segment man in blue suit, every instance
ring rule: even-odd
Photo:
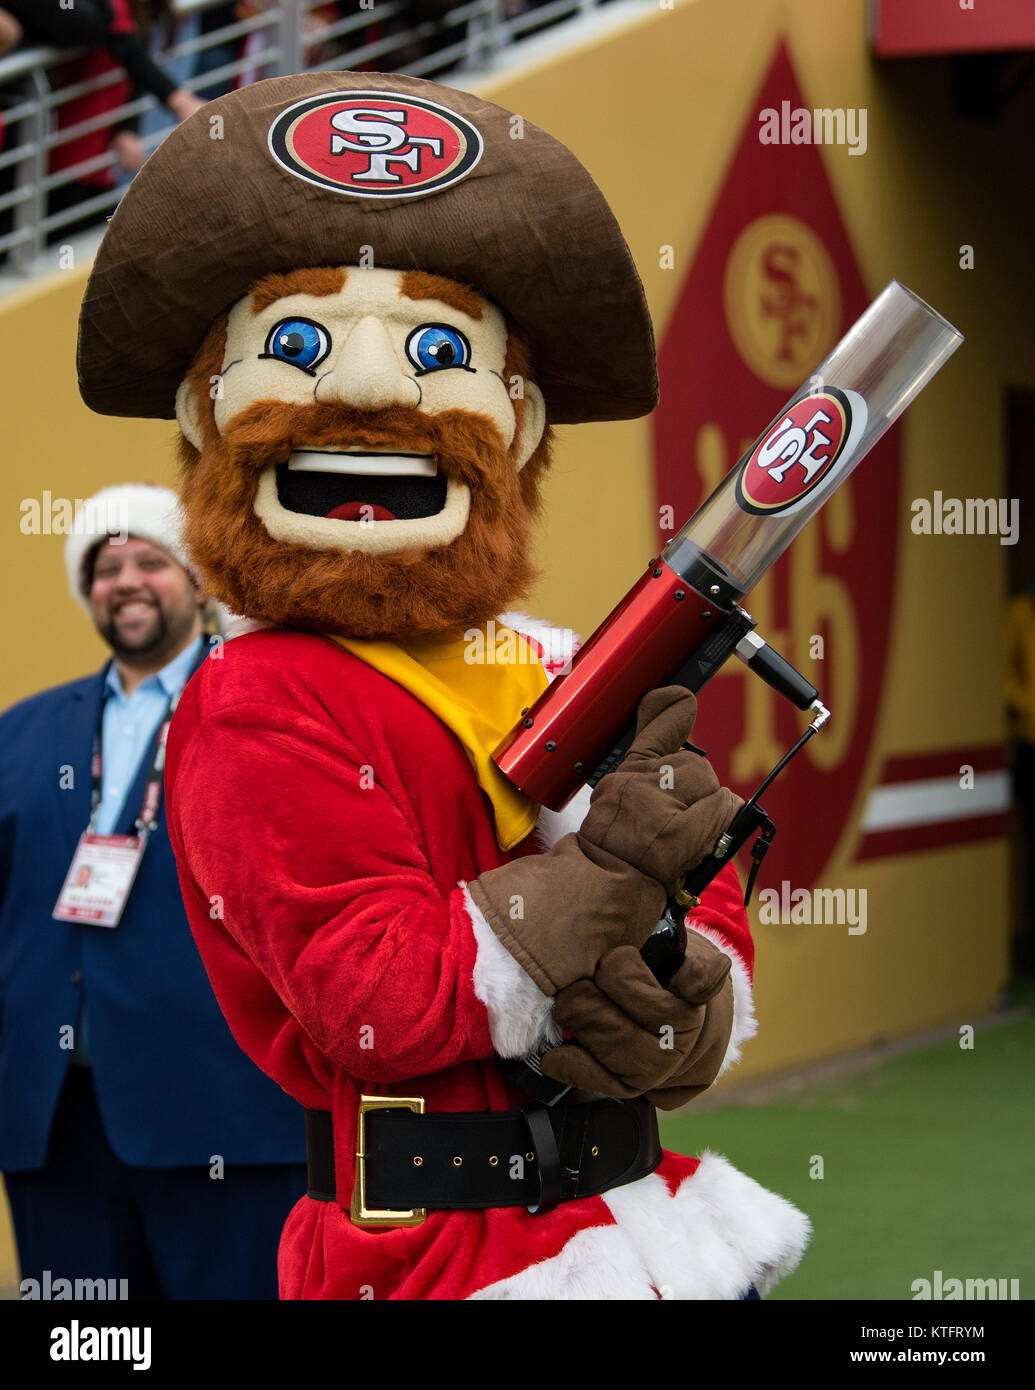
[[[202,631],[206,597],[187,567],[175,495],[148,484],[105,489],[84,507],[65,548],[70,585],[114,655],[99,673],[29,698],[0,716],[0,1167],[5,1176],[26,1297],[51,1296],[59,1279],[125,1279],[129,1298],[264,1299],[277,1297],[276,1250],[286,1215],[305,1189],[303,1113],[236,1046],[213,996],[185,916],[161,803],[152,803],[161,786],[162,731],[178,693],[204,659],[219,657],[219,646]],[[62,887],[82,834],[133,836],[143,821],[154,824],[116,926],[53,917],[58,900],[71,901]],[[92,874],[76,870],[81,894]]]

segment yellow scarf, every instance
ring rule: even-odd
[[[489,623],[464,635],[394,642],[357,639],[328,633],[331,639],[413,694],[455,734],[465,748],[480,785],[493,807],[497,844],[507,851],[522,841],[535,826],[541,806],[515,788],[490,759],[492,751],[518,720],[522,709],[533,704],[548,685],[547,675],[535,652],[520,635],[491,619]]]

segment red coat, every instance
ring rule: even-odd
[[[353,1183],[359,1093],[423,1095],[428,1111],[507,1109],[526,1100],[504,1078],[493,1052],[519,1056],[549,1024],[549,1003],[500,945],[466,893],[466,882],[511,857],[497,847],[487,803],[460,742],[415,697],[335,643],[316,635],[265,629],[233,640],[191,681],[172,723],[166,773],[168,825],[190,923],[222,1009],[243,1050],[303,1106],[332,1110],[339,1203],[302,1198],[287,1219],[279,1254],[281,1296],[288,1299],[633,1298],[737,1298],[752,1282],[764,1289],[798,1262],[809,1232],[803,1215],[713,1154],[699,1159],[667,1154],[657,1172],[636,1183],[536,1216],[522,1208],[430,1213],[422,1226],[375,1231],[353,1228],[347,1216]],[[694,922],[734,958],[737,1015],[728,1063],[755,1029],[750,1004],[751,941],[733,868],[715,881]],[[538,828],[515,853],[536,853],[580,822],[588,795],[559,814],[542,811]]]

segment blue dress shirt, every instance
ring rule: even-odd
[[[102,794],[94,828],[98,834],[112,834],[129,788],[133,785],[142,760],[149,750],[171,697],[184,686],[200,653],[200,643],[209,640],[203,635],[185,649],[159,672],[146,678],[128,697],[125,693],[117,666],[113,660],[106,673],[104,710],[102,721]]]

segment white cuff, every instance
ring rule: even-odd
[[[473,972],[474,993],[487,1009],[491,1039],[500,1058],[521,1058],[544,1043],[556,1044],[563,1040],[563,1035],[552,1019],[552,999],[544,994],[500,942],[471,897],[467,884],[461,881],[465,905],[477,943],[477,954]]]
[[[733,1025],[729,1045],[716,1079],[726,1073],[740,1058],[743,1043],[756,1035],[758,1026],[754,1011],[752,983],[748,970],[742,958],[727,940],[715,929],[698,924],[687,919],[685,924],[688,931],[693,931],[707,939],[728,957],[732,964],[731,973],[734,1001]]]

